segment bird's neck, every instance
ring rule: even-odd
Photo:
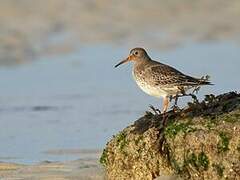
[[[143,69],[146,67],[144,66],[146,66],[150,63],[148,62],[152,60],[150,59],[141,59],[137,61],[134,63],[134,69],[140,69],[138,68]]]
[[[135,62],[136,67],[137,66],[146,64],[150,63],[148,62],[152,60],[149,58],[144,58],[142,59],[141,59]]]

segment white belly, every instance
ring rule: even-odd
[[[156,97],[160,97],[173,96],[179,93],[181,93],[180,89],[176,86],[170,87],[162,87],[158,85],[159,86],[149,85],[154,83],[149,83],[143,80],[143,78],[138,78],[138,77],[134,75],[134,71],[133,72],[132,71],[133,77],[137,84],[141,89],[142,90],[146,93],[152,96]]]
[[[146,93],[152,96],[156,97],[160,98],[158,97],[163,97],[167,96],[167,92],[166,92],[162,90],[158,87],[155,87],[151,86],[144,82],[141,82],[135,79],[135,80],[137,84],[141,89],[142,90]]]

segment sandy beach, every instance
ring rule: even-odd
[[[25,165],[9,163],[5,163],[1,162],[0,165],[0,179],[3,180],[40,180],[38,179],[45,180],[102,180],[106,179],[105,175],[104,170],[96,161],[92,159],[93,160],[78,160],[66,162],[56,163],[58,162],[45,162],[34,165]],[[156,180],[180,180],[172,175],[172,177],[168,176],[157,177]]]
[[[71,180],[75,179],[84,180],[100,180],[104,179],[104,174],[103,170],[97,162],[93,160],[86,161],[78,160],[74,161],[66,162],[63,163],[45,162],[34,165],[25,165],[9,163],[0,163],[0,178],[4,180],[18,180],[27,179],[32,180],[43,179],[48,180],[46,179],[52,180],[50,179],[64,180],[66,179]]]
[[[27,165],[14,163],[10,163],[0,162],[0,179],[7,180],[35,180],[39,179],[50,180],[54,179],[59,180],[76,180],[74,179],[83,180],[100,180],[104,179],[104,171],[102,167],[99,163],[98,160],[100,153],[94,153],[90,151],[84,151],[83,153],[75,150],[70,152],[88,155],[85,158],[72,161],[60,162],[53,162],[47,161],[31,165]],[[68,153],[71,151],[57,150],[59,151],[53,151],[48,152],[57,155]]]

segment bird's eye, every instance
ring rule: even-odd
[[[134,54],[137,55],[138,55],[138,54],[137,50]]]

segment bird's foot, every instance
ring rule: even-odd
[[[173,111],[174,112],[179,112],[181,110],[175,103],[171,108]]]
[[[157,115],[161,114],[161,111],[159,109],[155,108],[150,104],[149,106],[152,111]]]

